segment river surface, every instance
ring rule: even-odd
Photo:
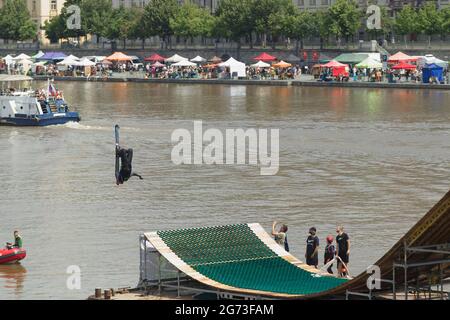
[[[1,180],[0,193],[0,242],[12,241],[12,230],[20,229],[28,255],[21,265],[0,266],[0,299],[84,299],[97,288],[112,288],[136,285],[139,277],[139,234],[145,231],[210,225],[258,222],[269,231],[273,220],[284,221],[289,227],[289,240],[292,253],[303,261],[308,228],[316,226],[323,250],[326,235],[335,233],[335,226],[342,223],[352,242],[350,273],[356,275],[379,258],[422,216],[448,191],[450,172],[450,92],[436,90],[321,88],[120,83],[60,82],[59,88],[82,115],[82,123],[42,128],[0,127]],[[184,128],[193,131],[193,120],[202,120],[204,128],[265,128],[280,129],[280,168],[276,176],[261,176],[257,165],[174,165],[171,160],[173,129]],[[114,143],[113,126],[120,123],[122,144],[135,148],[133,166],[146,180],[134,179],[117,188],[114,178]],[[67,267],[79,266],[81,273],[81,290],[67,289]]]

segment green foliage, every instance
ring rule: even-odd
[[[418,18],[418,14],[411,5],[405,5],[400,12],[397,13],[394,25],[394,28],[397,33],[401,35],[406,35],[417,32],[421,29],[420,28]]]
[[[80,4],[81,14],[81,19],[82,29],[88,34],[93,34],[99,36],[105,36],[106,34],[108,25],[111,21],[113,13],[112,2],[109,0],[81,0]]]
[[[110,39],[116,39],[125,40],[128,38],[133,38],[133,31],[135,31],[135,24],[134,19],[137,13],[135,8],[128,8],[120,7],[116,9],[112,9],[111,19],[106,27],[105,36]]]
[[[175,35],[183,37],[186,39],[195,37],[200,36],[208,36],[212,35],[212,31],[215,23],[214,18],[208,11],[194,4],[188,3],[183,4],[181,8],[175,14],[170,20],[170,27]]]
[[[336,2],[329,8],[328,12],[330,25],[330,29],[331,33],[339,37],[343,36],[347,38],[354,35],[358,30],[361,26],[361,22],[362,12],[357,6],[354,0],[336,0]]]
[[[6,0],[3,6],[0,10],[0,38],[11,40],[22,40],[20,41],[36,38],[37,32],[37,28],[36,24],[32,21],[28,10],[26,4],[25,0]]]
[[[446,7],[448,8],[445,8],[440,11],[441,19],[441,33],[442,35],[446,35],[450,34],[450,7]]]
[[[443,17],[438,11],[435,4],[431,2],[427,2],[418,12],[418,19],[420,32],[430,36],[432,35],[441,33],[441,29],[443,25],[441,20]]]
[[[224,37],[231,39],[239,43],[241,38],[245,36],[250,35],[253,30],[253,26],[251,8],[252,0],[220,0],[216,14],[218,18],[216,26],[216,31]]]
[[[174,18],[177,13],[180,9],[180,7],[177,0],[151,0],[146,6],[142,15],[141,23],[146,36],[159,36],[164,39],[174,34],[170,26],[170,20]]]

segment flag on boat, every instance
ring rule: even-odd
[[[58,93],[57,92],[56,89],[52,83],[49,83],[48,91],[49,95],[54,96]]]

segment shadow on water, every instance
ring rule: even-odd
[[[26,280],[27,269],[19,263],[10,264],[0,265],[0,286],[1,290],[5,290],[9,291],[9,294],[19,296],[23,293],[24,284],[25,278]]]

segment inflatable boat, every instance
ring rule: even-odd
[[[22,248],[13,248],[9,249],[7,248],[4,248],[0,249],[0,264],[14,263],[18,262],[26,257],[26,252],[27,251]]]

